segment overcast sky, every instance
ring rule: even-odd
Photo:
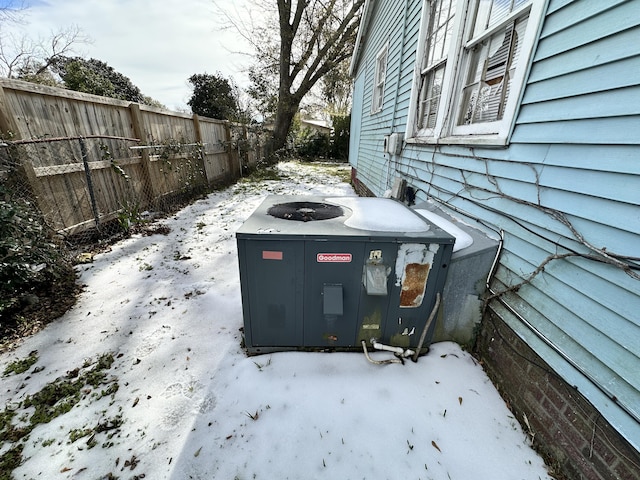
[[[71,25],[78,25],[93,43],[79,46],[77,53],[84,57],[101,60],[129,78],[144,94],[152,97],[172,109],[186,109],[191,90],[187,79],[194,73],[220,73],[227,78],[233,78],[236,83],[243,87],[247,84],[246,76],[242,71],[248,60],[246,56],[230,52],[242,50],[243,44],[235,32],[222,31],[216,20],[215,9],[211,0],[24,0],[27,7],[24,27],[30,36],[47,38],[52,32]],[[222,0],[222,5],[241,4],[244,0]]]

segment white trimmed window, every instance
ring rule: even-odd
[[[373,89],[371,113],[376,113],[382,110],[384,99],[384,91],[386,76],[388,49],[387,44],[376,56],[375,72]]]
[[[408,134],[416,141],[463,144],[506,144],[512,127],[517,104],[524,82],[526,70],[543,13],[544,0],[425,0],[423,13],[421,41],[419,53],[422,62],[415,80],[410,114],[413,127]]]
[[[420,91],[417,121],[417,125],[424,135],[432,135],[435,127],[443,88],[443,84],[452,35],[456,0],[434,0],[425,5],[428,9],[427,17],[428,25],[426,33],[424,54],[420,77]]]

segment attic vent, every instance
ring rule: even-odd
[[[273,217],[290,220],[306,222],[310,221],[332,219],[343,215],[343,211],[341,207],[334,205],[316,202],[291,202],[287,203],[277,204],[268,209],[267,213]]]

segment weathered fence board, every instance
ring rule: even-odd
[[[204,167],[210,183],[215,183],[225,181],[231,178],[237,178],[239,171],[239,167],[232,148],[230,130],[228,125],[209,121],[206,119],[196,117],[198,120],[201,137],[200,141],[204,144],[203,153]]]

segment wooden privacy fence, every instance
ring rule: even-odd
[[[0,129],[4,142],[0,149],[3,177],[19,176],[26,191],[36,202],[45,219],[54,230],[65,235],[74,235],[97,230],[113,224],[113,220],[134,221],[144,212],[165,211],[216,185],[233,181],[261,159],[262,138],[241,125],[187,114],[173,112],[129,102],[13,80],[0,79]]]

